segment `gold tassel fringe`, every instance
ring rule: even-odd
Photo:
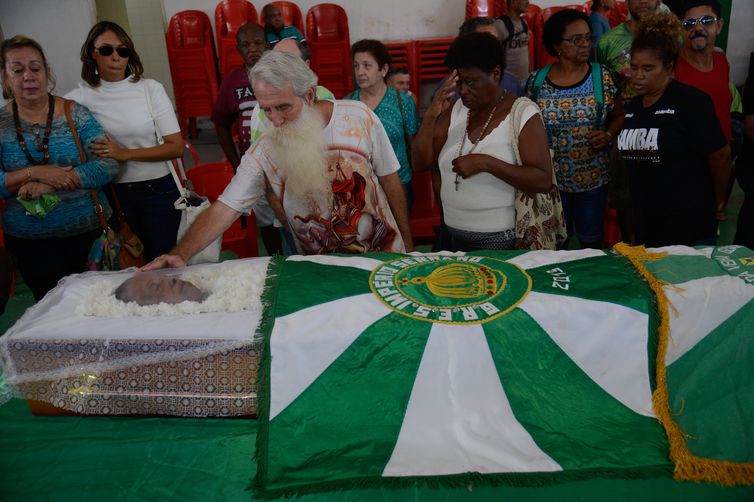
[[[669,302],[663,291],[663,284],[646,269],[642,262],[655,261],[663,258],[667,253],[650,253],[642,246],[633,247],[623,243],[617,243],[613,249],[630,260],[633,265],[647,281],[656,296],[660,319],[656,365],[656,388],[652,396],[654,412],[665,429],[670,445],[670,459],[675,463],[674,476],[676,480],[716,483],[725,486],[747,485],[754,484],[754,463],[725,461],[695,456],[687,447],[683,430],[673,419],[669,404],[665,359],[669,338]]]

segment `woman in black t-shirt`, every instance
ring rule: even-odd
[[[723,208],[730,171],[730,148],[723,134],[710,97],[706,93],[676,81],[673,76],[680,49],[679,43],[680,27],[677,20],[670,15],[658,14],[642,22],[631,48],[631,83],[637,95],[627,106],[623,129],[618,137],[618,148],[628,168],[631,186],[631,195],[635,213],[637,243],[653,246],[677,244],[689,245],[716,244],[717,214]]]

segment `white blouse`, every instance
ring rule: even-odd
[[[465,231],[491,233],[515,228],[514,188],[504,181],[488,173],[479,173],[468,178],[460,180],[457,191],[452,162],[458,155],[458,149],[463,139],[464,143],[461,155],[467,154],[473,146],[466,135],[467,109],[459,98],[453,106],[447,140],[440,152],[438,162],[442,180],[441,195],[445,222],[449,227]],[[512,136],[510,115],[493,129],[479,142],[474,150],[473,154],[486,154],[511,164],[517,164],[511,142]],[[532,102],[523,111],[520,126],[521,130],[530,118],[538,114],[540,109]]]

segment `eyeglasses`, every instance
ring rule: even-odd
[[[569,43],[573,45],[584,45],[585,43],[590,45],[595,41],[596,37],[590,34],[591,35],[575,35],[569,38],[562,38],[561,40]]]
[[[706,15],[698,18],[691,18],[684,20],[681,24],[684,29],[688,30],[693,28],[699,23],[703,26],[708,26],[712,25],[718,21],[717,17],[710,15]]]
[[[95,49],[103,56],[111,56],[114,50],[118,55],[123,58],[128,58],[132,55],[132,50],[127,47],[119,47],[115,48],[109,44],[105,44]]]

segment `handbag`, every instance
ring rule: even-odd
[[[199,195],[192,190],[191,181],[187,179],[182,163],[179,159],[172,159],[170,171],[181,195],[174,203],[175,209],[181,212],[181,218],[177,234],[177,241],[180,241],[198,216],[211,205],[207,197]],[[205,248],[188,260],[188,265],[211,262],[218,262],[220,255],[222,239],[222,234]]]
[[[125,216],[120,209],[118,201],[116,201],[119,224],[119,229],[116,233],[108,224],[102,207],[99,201],[96,190],[92,189],[90,192],[98,219],[103,232],[94,242],[89,253],[86,266],[88,270],[103,270],[114,271],[121,270],[131,267],[142,267],[146,262],[143,254],[144,248],[142,242],[133,232],[125,220]]]
[[[116,214],[119,224],[118,232],[114,231],[109,225],[95,189],[91,189],[90,193],[95,211],[97,215],[102,233],[93,243],[88,256],[86,266],[88,270],[119,270],[131,267],[139,267],[145,264],[143,244],[127,223],[125,217],[113,188],[110,187],[116,209]],[[82,163],[86,162],[86,155],[81,144],[79,136],[70,112],[73,102],[66,99],[64,107],[65,116],[72,133]]]
[[[174,203],[175,209],[181,212],[181,216],[176,241],[179,242],[199,215],[211,206],[207,197],[201,196],[194,192],[190,181],[186,177],[182,159],[171,159],[169,168],[181,196]],[[188,260],[187,265],[219,261],[222,239],[222,235]],[[155,128],[155,135],[157,144],[163,144],[164,140],[154,116],[150,93],[145,79],[144,88],[146,104]]]
[[[553,169],[551,189],[546,193],[529,193],[516,188],[514,201],[515,211],[515,248],[520,249],[530,249],[534,250],[547,249],[554,250],[567,240],[566,224],[562,206],[561,198]],[[532,101],[524,97],[519,97],[514,103],[510,111],[512,136],[512,144],[517,164],[521,164],[519,148],[519,132],[522,115],[528,103],[534,105]]]

